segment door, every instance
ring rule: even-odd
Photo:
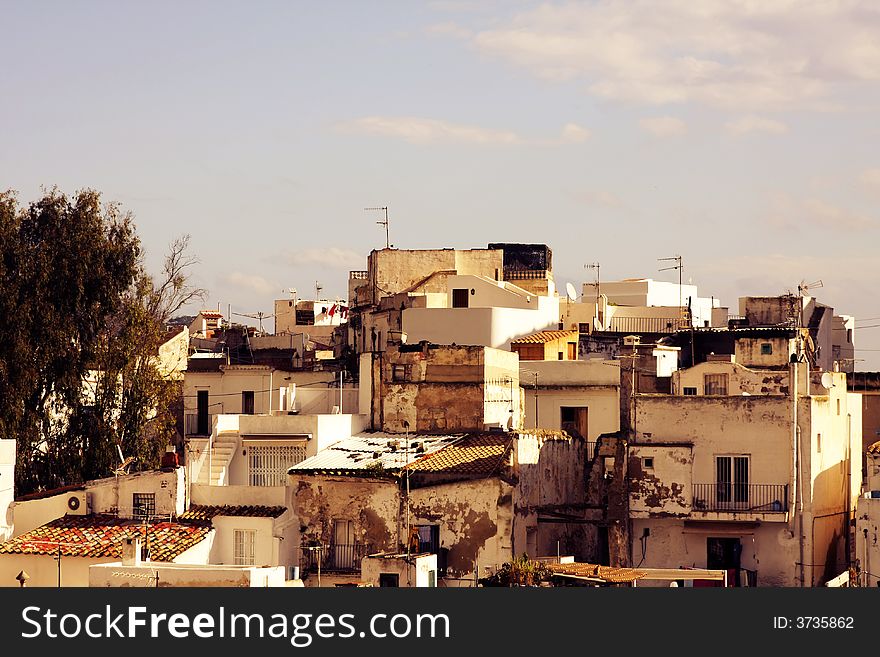
[[[255,411],[254,391],[242,391],[242,414],[253,415]]]
[[[564,406],[560,408],[560,427],[570,435],[575,437],[579,437],[586,440],[588,433],[588,407],[566,407]]]
[[[716,456],[716,489],[717,503],[720,508],[736,510],[747,510],[749,506],[749,456]]]
[[[728,586],[736,586],[739,581],[739,572],[741,565],[742,544],[739,537],[707,537],[707,569],[727,570],[728,576]]]
[[[354,522],[346,520],[335,520],[333,527],[333,543],[331,547],[331,561],[332,567],[338,570],[354,570],[358,569],[360,564],[357,562],[357,558],[354,534]]]
[[[202,436],[206,436],[210,434],[208,404],[208,396],[209,394],[207,390],[197,390],[197,435]]]
[[[468,308],[468,299],[469,289],[452,289],[452,308]]]
[[[379,573],[379,587],[399,587],[399,574],[395,573]]]

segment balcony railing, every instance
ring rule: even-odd
[[[683,327],[689,326],[688,322],[679,317],[654,317],[632,316],[612,316],[607,331],[612,332],[635,333],[673,333]]]
[[[538,280],[547,278],[547,269],[525,269],[505,268],[503,272],[504,280],[508,281],[519,280]]]
[[[693,484],[693,511],[771,513],[782,513],[788,511],[788,485],[780,484],[753,484],[733,482],[720,482],[707,484]]]
[[[200,415],[196,413],[185,415],[185,436],[210,436],[212,430],[214,414]],[[201,416],[202,423],[199,422]]]
[[[359,572],[361,568],[361,561],[369,552],[367,544],[359,543],[353,544],[331,544],[322,550],[304,550],[301,562],[301,568],[305,571],[316,571],[318,567],[318,559],[320,558],[321,570],[331,572]]]
[[[364,270],[351,270],[350,273],[349,279],[360,280],[366,280],[368,277],[368,271]]]

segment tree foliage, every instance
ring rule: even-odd
[[[144,270],[140,243],[131,216],[116,205],[102,203],[99,192],[84,190],[69,198],[54,188],[26,207],[20,207],[14,193],[0,193],[0,383],[0,434],[17,439],[16,483],[19,494],[110,475],[119,462],[117,445],[142,468],[152,467],[174,433],[174,420],[168,408],[180,393],[178,384],[157,366],[158,347],[165,340],[164,320],[183,304],[204,293],[188,285],[188,271],[196,261],[187,255],[188,237],[173,242],[162,276],[155,282]]]

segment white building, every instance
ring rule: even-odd
[[[14,475],[16,459],[16,441],[9,439],[0,439],[0,541],[4,541],[12,535],[13,530],[12,505],[14,498]]]

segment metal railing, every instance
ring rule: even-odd
[[[369,553],[367,544],[357,543],[353,544],[331,544],[320,550],[304,550],[301,562],[302,571],[316,571],[318,567],[318,559],[320,558],[321,571],[330,572],[359,572],[361,568],[361,560]]]
[[[504,268],[503,275],[505,281],[520,280],[538,280],[547,278],[547,269],[510,269]]]
[[[362,280],[366,280],[368,277],[368,271],[364,270],[352,270],[350,272],[349,279]]]
[[[780,513],[788,511],[788,485],[782,484],[753,484],[733,482],[719,482],[707,484],[693,484],[693,510],[699,511],[746,512],[765,513]]]
[[[199,422],[199,414],[185,414],[185,436],[210,436],[212,431],[214,415],[210,414],[201,417],[208,419],[201,424]]]
[[[643,333],[673,333],[685,326],[690,324],[678,317],[656,317],[634,316],[612,316],[608,325],[608,332]]]

